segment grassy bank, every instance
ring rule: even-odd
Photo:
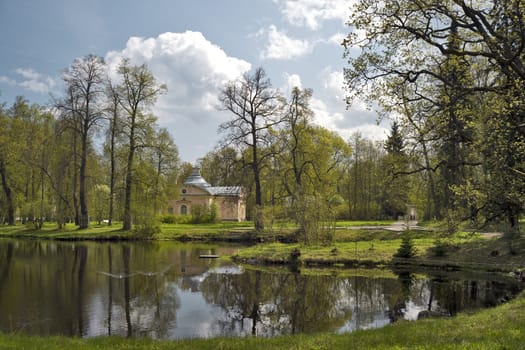
[[[252,222],[223,222],[221,223],[191,225],[193,224],[160,224],[158,227],[159,231],[152,235],[144,235],[140,231],[132,230],[125,231],[121,229],[121,224],[117,223],[112,226],[105,224],[92,223],[90,228],[81,230],[73,224],[68,224],[62,229],[57,229],[56,223],[45,223],[41,230],[36,230],[30,225],[27,226],[19,224],[12,226],[0,226],[0,237],[35,239],[68,240],[125,240],[146,239],[191,241],[189,240],[204,241],[245,239],[247,233],[254,230]]]
[[[525,342],[525,295],[521,294],[518,298],[495,308],[483,310],[474,314],[462,314],[449,319],[428,319],[415,322],[401,322],[379,329],[359,331],[346,334],[324,334],[283,336],[272,338],[222,338],[169,341],[157,341],[149,339],[127,339],[115,337],[86,339],[61,337],[31,337],[18,334],[0,334],[0,349],[56,349],[154,349],[158,350],[169,349],[261,349],[265,350],[274,349],[412,349],[442,350],[447,349],[522,349]]]
[[[455,270],[466,269],[499,272],[519,271],[524,269],[525,239],[515,240],[513,252],[509,251],[508,242],[504,238],[494,237],[488,237],[478,234],[459,234],[448,240],[446,250],[441,256],[435,256],[435,247],[437,235],[427,232],[412,232],[412,241],[416,251],[416,257],[409,259],[402,259],[394,257],[401,244],[400,233],[385,231],[355,231],[338,233],[336,241],[328,245],[313,245],[273,243],[260,244],[242,249],[232,258],[239,262],[254,264],[294,264],[305,267],[319,267],[323,266],[346,267],[357,267],[414,266]]]
[[[64,240],[122,240],[145,239],[216,242],[260,242],[256,245],[240,249],[237,255],[233,257],[236,261],[253,264],[290,264],[291,255],[295,255],[295,263],[305,267],[379,267],[395,265],[422,266],[451,269],[477,269],[487,271],[515,271],[524,269],[525,241],[523,237],[513,242],[513,251],[509,250],[509,242],[498,236],[467,232],[461,232],[447,239],[446,251],[439,257],[433,251],[436,240],[442,234],[437,230],[419,231],[410,231],[412,241],[417,253],[416,257],[411,259],[395,259],[394,255],[400,246],[402,233],[384,229],[359,228],[363,226],[385,226],[390,222],[338,222],[333,242],[329,244],[307,245],[296,243],[277,243],[281,240],[289,242],[294,228],[290,225],[281,227],[273,231],[255,235],[252,222],[225,222],[212,224],[160,224],[160,231],[151,236],[132,231],[122,231],[118,223],[112,227],[94,224],[88,229],[80,230],[72,224],[68,224],[64,229],[58,230],[54,223],[46,223],[40,231],[23,225],[7,226],[0,226],[0,237]]]

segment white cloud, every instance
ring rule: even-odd
[[[105,59],[114,75],[116,70],[122,58],[127,57],[134,64],[146,63],[148,67],[156,78],[167,85],[168,90],[167,94],[160,97],[152,112],[159,118],[159,124],[167,128],[173,136],[183,160],[194,161],[213,148],[218,138],[216,131],[219,124],[228,118],[227,113],[216,110],[219,104],[218,94],[226,82],[237,78],[251,69],[251,64],[243,60],[228,56],[220,47],[207,40],[200,32],[187,31],[183,33],[164,33],[155,38],[145,38],[131,37],[123,50],[107,52]]]
[[[21,87],[30,91],[44,94],[50,92],[57,84],[57,79],[37,72],[31,68],[17,68],[15,71],[19,79],[14,79],[4,76],[0,76],[0,83],[8,84],[8,85]]]
[[[353,1],[343,0],[274,0],[280,5],[280,9],[288,22],[296,26],[306,27],[312,30],[317,30],[322,26],[322,22],[329,20],[339,20],[343,23],[348,19]]]
[[[325,68],[322,72],[322,79],[323,87],[328,90],[333,97],[339,101],[343,101],[345,93],[343,88],[344,84],[344,76],[342,71],[333,71],[329,68]]]
[[[315,114],[314,122],[330,130],[336,131],[342,137],[347,141],[354,132],[360,132],[362,136],[375,141],[384,140],[389,130],[383,125],[377,125],[377,114],[369,109],[365,102],[361,100],[355,100],[353,104],[348,109],[344,100],[345,93],[344,88],[344,79],[343,72],[339,70],[334,70],[330,67],[326,67],[319,73],[319,79],[321,82],[320,90],[316,91],[310,102],[310,106]]]
[[[326,41],[329,43],[331,43],[337,45],[342,45],[343,42],[347,35],[343,33],[337,33],[333,35]]]
[[[312,97],[310,101],[310,107],[314,113],[315,117],[314,122],[330,130],[334,130],[340,132],[338,127],[338,123],[342,121],[343,115],[338,108],[332,108],[335,106],[329,106],[322,100],[315,97]]]
[[[287,60],[313,52],[314,45],[306,40],[295,39],[290,37],[284,32],[280,31],[272,24],[267,31],[268,37],[268,42],[261,54],[261,59],[278,59]]]
[[[15,86],[17,82],[15,80],[5,76],[0,76],[0,83]]]
[[[389,131],[389,129],[381,125],[373,124],[365,124],[355,127],[346,129],[345,135],[347,140],[352,134],[357,132],[361,134],[365,138],[374,141],[383,141],[387,139]]]
[[[301,77],[297,74],[290,74],[285,72],[283,75],[284,75],[285,83],[286,84],[283,90],[285,91],[286,95],[289,95],[294,88],[296,87],[300,89],[302,89],[302,84]]]

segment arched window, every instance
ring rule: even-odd
[[[180,208],[180,211],[181,215],[187,215],[187,207],[186,205],[182,205]]]

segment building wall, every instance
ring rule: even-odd
[[[181,209],[184,205],[186,208],[186,215],[191,215],[192,208],[196,206],[200,206],[204,208],[209,208],[214,202],[217,207],[219,216],[221,220],[234,221],[244,221],[246,218],[246,205],[243,196],[213,196],[202,189],[194,186],[184,186],[182,190],[186,192],[181,194],[179,199],[175,199],[168,201],[168,207],[171,208],[169,214],[180,215],[184,215]]]
[[[222,220],[235,221],[244,221],[246,217],[245,210],[245,202],[242,197],[224,196],[216,196],[214,201],[219,209],[220,217]]]

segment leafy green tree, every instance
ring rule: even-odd
[[[3,126],[0,130],[0,175],[2,183],[3,196],[2,205],[4,213],[3,218],[8,225],[15,225],[15,197],[8,172],[8,168],[13,161],[14,156],[12,152],[13,148],[12,149],[13,139],[9,129],[10,122],[10,118],[5,110],[3,106],[0,107],[0,121]]]
[[[21,97],[17,97],[12,107],[8,110],[2,107],[0,111],[0,118],[2,122],[2,129],[0,133],[0,175],[2,183],[3,203],[6,215],[6,222],[11,225],[15,223],[15,214],[17,210],[23,221],[30,221],[36,223],[36,228],[40,227],[45,216],[50,214],[47,180],[43,171],[49,159],[51,150],[48,144],[52,136],[53,116],[37,104],[29,105],[28,101]]]
[[[246,170],[243,166],[242,156],[232,147],[222,147],[207,153],[201,160],[200,164],[202,176],[213,186],[233,186],[242,185],[246,187],[251,187],[248,183],[249,176],[247,177]]]
[[[127,144],[128,150],[127,155],[125,185],[123,222],[123,229],[127,230],[131,229],[132,221],[132,211],[131,204],[134,176],[135,154],[138,149],[145,146],[145,136],[151,130],[151,126],[155,123],[155,118],[147,113],[147,108],[155,103],[159,95],[165,92],[167,88],[164,84],[159,84],[145,64],[138,66],[133,66],[128,59],[124,59],[119,66],[118,71],[121,80],[117,88],[118,95],[120,96],[119,102],[124,112],[123,130],[127,138]]]
[[[381,203],[381,189],[383,185],[383,177],[382,162],[385,152],[383,148],[370,140],[364,139],[360,133],[354,133],[350,138],[348,143],[351,148],[351,155],[346,159],[345,166],[345,173],[339,185],[339,191],[346,202],[348,207],[347,213],[344,217],[356,220],[363,220],[380,217]]]
[[[371,2],[362,0],[355,4],[349,23],[353,30],[344,43],[350,66],[345,71],[350,103],[353,97],[361,96],[380,105],[384,112],[417,111],[421,119],[415,119],[413,113],[406,113],[407,125],[417,125],[420,146],[431,147],[424,152],[424,166],[411,171],[434,172],[432,179],[434,209],[446,214],[460,209],[465,218],[481,214],[488,220],[506,219],[512,230],[516,229],[517,218],[524,209],[523,202],[515,199],[523,192],[524,184],[518,176],[523,162],[519,156],[523,131],[519,126],[523,123],[521,102],[523,98],[525,32],[523,24],[524,5],[519,0],[466,2],[458,0],[445,3],[426,1]],[[356,47],[361,49],[360,53],[353,55]],[[499,139],[499,135],[505,135],[506,139]],[[512,185],[505,187],[504,180]]]
[[[385,142],[385,146],[386,153],[382,161],[385,173],[384,182],[382,189],[382,201],[381,199],[382,214],[388,217],[396,219],[401,215],[405,214],[409,200],[409,195],[410,187],[409,185],[410,177],[402,173],[407,171],[409,166],[409,161],[404,149],[404,139],[397,121],[392,121],[390,134]]]
[[[161,128],[154,133],[151,146],[148,150],[150,161],[154,169],[154,173],[152,186],[153,196],[152,200],[153,204],[153,211],[154,215],[160,214],[160,210],[167,199],[174,196],[175,192],[171,181],[177,177],[179,165],[179,156],[177,147],[167,129]]]
[[[279,155],[275,158],[279,161],[278,171],[286,197],[285,207],[289,208],[290,215],[299,225],[298,235],[306,244],[329,240],[333,237],[330,231],[335,218],[332,200],[337,194],[337,185],[339,178],[339,170],[349,153],[349,147],[339,136],[323,128],[313,125],[313,112],[309,105],[313,90],[307,89],[302,90],[296,87],[292,90],[280,131]]]

